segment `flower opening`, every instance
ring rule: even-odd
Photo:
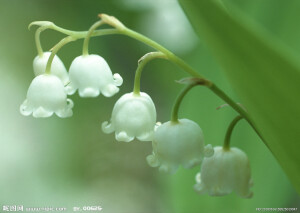
[[[85,55],[83,56],[79,56],[74,59],[70,67],[69,73],[70,79],[70,84],[67,85],[67,91],[70,96],[75,93],[77,89],[81,97],[97,97],[101,92],[105,97],[110,97],[117,93],[119,90],[118,86],[122,85],[123,81],[122,77],[118,74],[112,75],[110,68],[106,61],[99,55]]]
[[[247,156],[244,152],[237,148],[231,148],[228,150],[224,150],[223,147],[214,147],[214,155],[210,158],[204,158],[201,168],[201,175],[199,172],[196,176],[196,183],[194,187],[196,191],[202,194],[207,193],[212,196],[223,196],[228,194],[234,191],[240,196],[244,198],[250,198],[254,195],[250,190],[253,184],[252,182],[249,162]]]
[[[111,123],[105,122],[102,123],[102,128],[103,132],[107,133],[111,133],[115,131],[116,140],[121,141],[128,142],[132,141],[135,137],[141,141],[151,141],[153,136],[154,128],[156,120],[156,111],[155,106],[150,96],[142,92],[138,95],[133,93],[128,93],[123,95],[116,103],[113,109],[111,120]]]
[[[154,134],[154,138],[152,143],[153,147],[153,153],[147,157],[147,161],[150,166],[155,167],[159,166],[159,170],[165,172],[173,174],[177,171],[180,164],[185,168],[191,168],[195,166],[200,164],[205,156],[208,157],[213,154],[213,150],[211,145],[207,145],[206,148],[204,144],[203,134],[201,129],[198,124],[190,120],[186,119],[181,119],[177,122],[173,122],[169,121],[157,127]]]
[[[68,99],[66,94],[64,86],[60,79],[54,75],[42,74],[34,78],[29,87],[27,94],[27,98],[20,107],[20,111],[22,115],[26,116],[33,115],[33,117],[50,117],[54,113],[58,116],[63,118],[72,116],[73,112],[72,111],[73,104],[72,100]]]

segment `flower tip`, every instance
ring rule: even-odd
[[[159,169],[160,172],[171,174],[175,174],[177,172],[178,166],[172,165],[168,165],[164,164],[160,166]]]
[[[213,156],[214,152],[214,150],[211,144],[209,144],[205,146],[204,151],[204,155],[205,157],[209,157]]]
[[[202,173],[198,172],[195,177],[195,179],[196,183],[200,183],[201,181],[201,174]]]
[[[160,163],[159,162],[155,155],[156,154],[151,154],[153,155],[148,155],[146,158],[146,160],[149,165],[149,166],[154,167],[155,167],[159,166]]]
[[[199,194],[203,194],[207,191],[204,190],[204,188],[203,184],[199,183],[195,184],[193,188],[194,188],[195,191]]]
[[[33,25],[38,25],[39,21],[33,21],[35,22],[31,22],[28,26],[28,30],[30,30]]]
[[[118,19],[113,16],[108,15],[103,13],[99,14],[98,13],[98,17],[104,22],[118,29],[124,29],[125,27]]]
[[[76,91],[76,89],[71,82],[65,86],[65,90],[66,94],[71,95],[73,95]]]
[[[113,125],[107,121],[106,121],[102,123],[101,128],[102,126],[102,131],[107,134],[109,134],[113,132],[114,130]]]
[[[20,105],[20,112],[23,116],[27,116],[31,115],[32,111],[33,110],[30,110],[27,103],[29,102],[26,100]]]
[[[74,104],[72,100],[71,99],[67,99],[67,104],[64,109],[57,111],[56,114],[58,117],[63,118],[71,117],[73,114],[72,107],[73,109]]]
[[[73,111],[71,110],[65,110],[61,112],[56,112],[56,115],[61,118],[66,118],[74,116],[73,115]]]
[[[104,13],[100,13],[99,15],[98,13],[98,17],[101,19],[107,17],[108,16],[110,16]]]
[[[28,26],[28,30],[30,30],[30,28],[34,25],[41,26],[39,27],[46,26],[51,27],[49,26],[53,25],[53,22],[47,21],[35,21],[31,22]]]
[[[123,82],[123,78],[117,73],[116,72],[113,76],[114,81],[114,85],[117,86],[121,86]]]
[[[162,123],[160,122],[156,122],[155,126],[154,127],[154,131],[156,131],[158,127],[162,125]]]

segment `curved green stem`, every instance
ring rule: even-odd
[[[239,115],[234,119],[233,119],[228,128],[226,134],[223,147],[224,150],[230,150],[230,140],[233,130],[235,126],[238,122],[239,121],[243,118],[241,115]]]
[[[187,84],[188,84],[179,94],[173,106],[171,114],[171,119],[170,119],[172,123],[178,123],[178,112],[183,99],[185,96],[193,87],[198,85],[207,86],[211,85],[211,82],[205,79],[201,78],[188,78],[178,81],[178,83]]]
[[[35,40],[37,51],[39,56],[42,57],[43,55],[43,51],[40,40],[40,33],[46,29],[48,28],[44,27],[40,27],[36,30],[35,35]]]
[[[51,72],[51,68],[52,62],[56,54],[59,50],[61,48],[68,43],[76,40],[77,39],[71,36],[68,36],[64,38],[58,43],[54,46],[47,62],[45,73],[48,74],[52,73]]]
[[[82,55],[86,55],[90,54],[88,52],[88,47],[90,38],[95,30],[97,28],[104,24],[105,23],[101,20],[97,22],[92,25],[89,30],[84,40],[83,46],[83,50]]]
[[[189,74],[194,77],[200,78],[204,78],[204,77],[187,64],[180,58],[161,45],[147,37],[128,28],[125,27],[121,29],[115,29],[97,30],[93,32],[92,36],[119,34],[125,35],[141,42],[163,53],[167,56],[168,59],[180,67]],[[226,102],[243,117],[244,117],[253,128],[263,141],[264,141],[262,137],[259,133],[249,117],[247,112],[229,97],[220,89],[212,83],[211,85],[207,85],[208,88],[223,100]],[[78,39],[86,36],[88,32],[84,31],[74,31],[66,30],[60,27],[54,25],[49,28],[71,36]]]
[[[133,93],[137,95],[141,94],[140,93],[140,84],[141,74],[145,65],[150,61],[156,58],[167,58],[165,54],[161,52],[151,52],[144,55],[138,62],[138,66],[135,75],[134,86]]]
[[[88,33],[88,31],[75,31],[67,30],[58,26],[54,24],[51,25],[47,27],[47,29],[51,29],[64,34],[67,35],[71,36],[78,39],[81,39],[86,37]],[[95,30],[91,35],[91,37],[106,35],[121,34],[120,30],[116,29],[104,29],[100,30]]]
[[[173,106],[171,114],[171,122],[174,123],[178,123],[178,114],[179,108],[185,95],[187,94],[190,89],[197,85],[198,84],[190,84],[186,86],[180,93],[176,99],[175,104]]]

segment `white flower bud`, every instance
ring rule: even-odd
[[[201,163],[205,155],[207,157],[212,156],[213,152],[213,149],[211,145],[204,146],[204,141],[202,131],[198,124],[190,120],[186,119],[180,119],[178,123],[173,122],[169,121],[157,127],[154,134],[153,147],[153,154],[148,156],[147,159],[148,164],[153,167],[158,167],[159,165],[159,170],[165,172],[172,174],[176,172],[178,168],[181,163],[184,168],[191,168]]]
[[[66,85],[69,81],[69,77],[66,69],[63,63],[57,55],[55,55],[51,65],[51,73],[59,78],[60,78],[64,85]],[[45,52],[44,51],[43,56],[40,57],[39,55],[34,58],[33,64],[33,68],[35,76],[37,76],[45,73],[46,65],[51,53],[52,52]]]
[[[247,156],[244,152],[237,148],[231,148],[228,150],[224,150],[223,147],[214,147],[214,154],[212,157],[204,159],[201,168],[201,175],[199,172],[196,176],[196,183],[194,187],[196,191],[202,194],[207,193],[212,196],[223,196],[228,194],[234,191],[240,196],[244,198],[251,198],[254,194],[250,191],[250,187],[254,184],[252,182],[249,162]]]
[[[79,56],[74,59],[70,67],[69,74],[70,80],[70,84],[66,87],[68,94],[73,95],[78,88],[80,97],[97,97],[101,92],[105,97],[110,97],[117,93],[119,90],[118,86],[122,85],[123,81],[122,77],[118,74],[113,75],[108,64],[101,56],[97,55],[85,55],[83,56]]]
[[[153,136],[154,129],[156,120],[156,110],[153,102],[151,98],[145,93],[141,92],[139,95],[132,93],[128,93],[122,96],[116,103],[113,109],[110,125],[107,121],[102,123],[102,128],[103,132],[107,133],[111,133],[115,131],[116,140],[121,141],[128,142],[132,141],[135,137],[141,141],[151,141]]]
[[[22,115],[27,116],[33,113],[33,117],[50,117],[54,112],[58,116],[63,118],[72,116],[73,112],[72,111],[73,104],[72,100],[68,99],[62,82],[59,78],[54,75],[42,74],[34,78],[29,87],[27,94],[27,98],[20,107],[20,111]]]

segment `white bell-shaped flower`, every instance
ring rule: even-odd
[[[179,119],[178,123],[169,121],[157,127],[154,134],[154,138],[152,143],[153,149],[153,153],[147,157],[147,161],[150,166],[155,167],[159,166],[159,170],[165,172],[172,174],[176,172],[180,164],[185,168],[191,168],[195,166],[200,164],[205,156],[208,157],[213,155],[213,149],[211,145],[205,146],[202,131],[198,124],[190,120],[186,119]]]
[[[196,176],[196,183],[194,187],[196,191],[202,194],[207,193],[212,196],[223,196],[228,194],[234,191],[240,196],[244,198],[251,198],[253,194],[250,190],[253,184],[252,182],[249,161],[247,156],[244,152],[237,148],[231,148],[228,150],[223,149],[223,147],[214,147],[214,154],[212,157],[204,159],[201,168],[201,175],[199,172]]]
[[[55,55],[51,65],[51,73],[59,78],[60,78],[64,85],[68,84],[69,82],[69,77],[66,69],[63,63],[57,55]],[[42,56],[39,56],[39,55],[34,58],[33,64],[33,68],[35,76],[37,76],[45,73],[46,65],[51,53],[52,52],[44,52]]]
[[[111,133],[115,131],[116,140],[121,141],[128,142],[132,141],[135,137],[141,141],[151,141],[153,136],[154,129],[156,121],[156,111],[155,106],[150,96],[145,93],[141,92],[140,94],[129,93],[125,94],[118,100],[114,106],[113,110],[110,124],[106,121],[102,123],[102,128],[103,132],[107,133]]]
[[[27,98],[20,107],[20,111],[22,115],[27,116],[33,114],[33,117],[50,117],[54,113],[58,116],[63,118],[72,116],[73,112],[72,111],[73,104],[72,100],[68,99],[65,90],[64,86],[62,82],[59,78],[54,75],[42,74],[34,78],[29,87],[27,94]]]
[[[108,64],[101,56],[97,55],[82,55],[84,56],[79,56],[74,59],[70,67],[69,71],[70,83],[67,87],[67,92],[71,95],[75,93],[78,88],[79,94],[82,97],[97,97],[101,92],[105,97],[110,97],[117,93],[119,90],[118,86],[122,85],[123,81],[122,77],[117,73],[113,75]]]

